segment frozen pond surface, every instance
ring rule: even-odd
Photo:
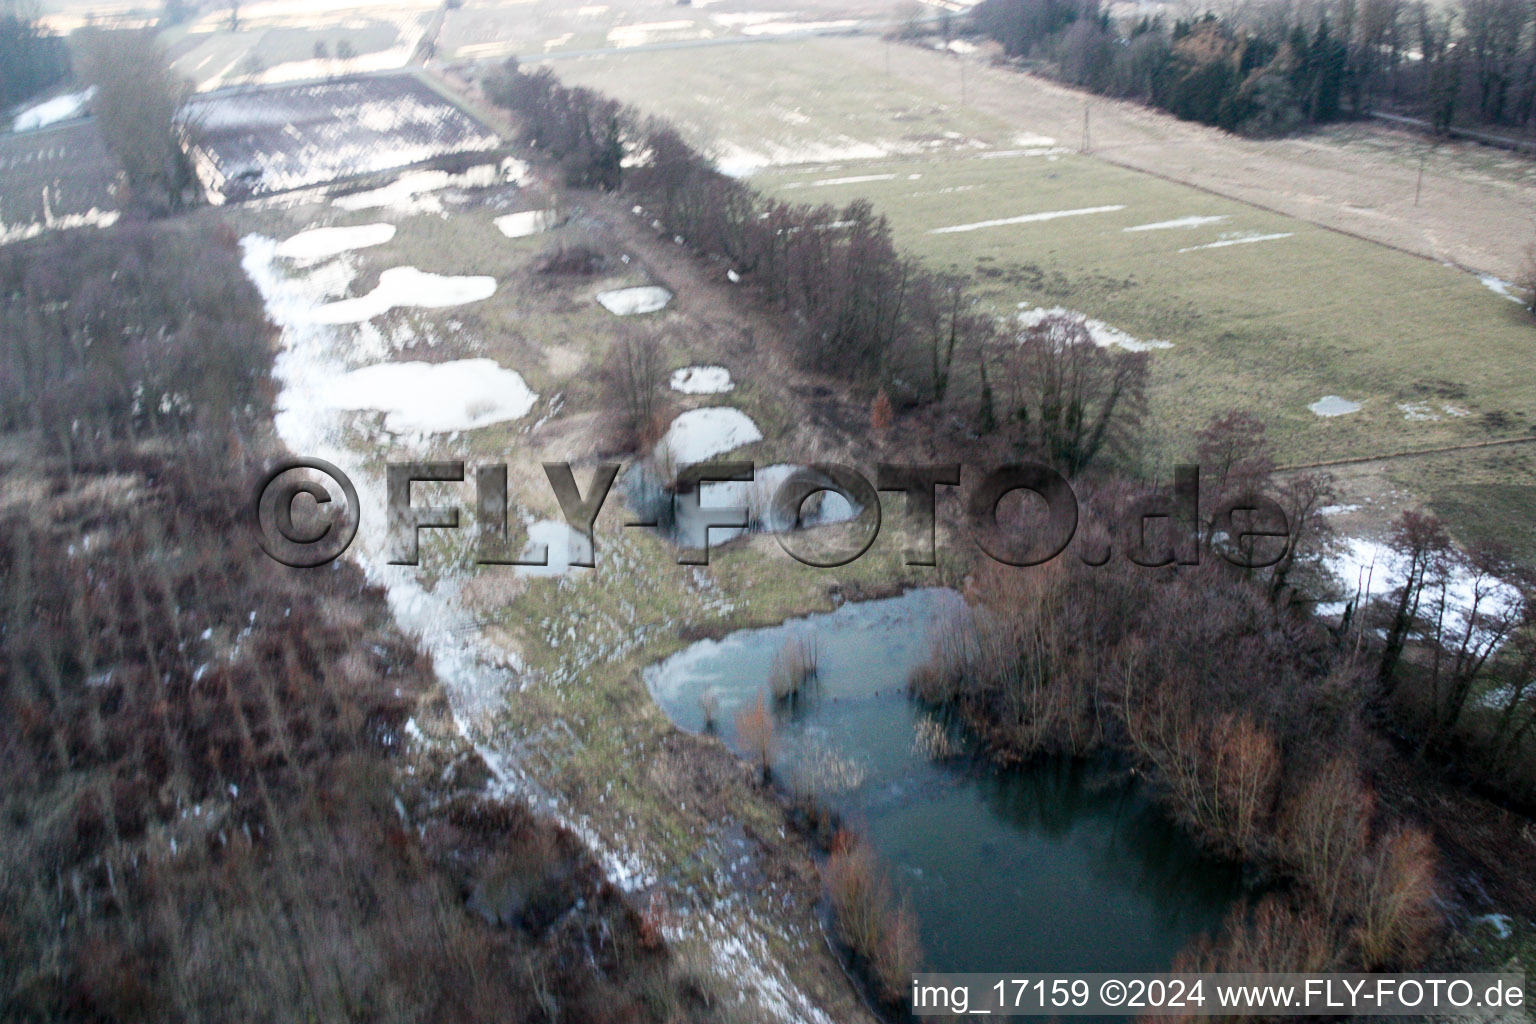
[[[617,315],[636,315],[659,311],[667,306],[672,297],[672,293],[666,289],[658,286],[641,286],[600,292],[595,299],[608,311]]]
[[[1238,871],[1201,855],[1123,775],[1079,762],[1052,759],[1023,770],[999,771],[970,755],[963,738],[906,697],[906,675],[927,655],[928,631],[961,601],[952,591],[929,589],[887,600],[845,605],[835,612],[693,645],[644,672],[646,684],[662,709],[685,730],[705,729],[701,698],[712,692],[721,736],[735,748],[734,715],[766,690],[772,657],[791,636],[812,635],[818,641],[821,671],[813,695],[775,709],[778,740],[775,774],[789,783],[814,787],[849,820],[866,832],[918,914],[928,969],[938,971],[1165,971],[1180,948],[1198,932],[1214,928],[1240,888]],[[947,745],[954,756],[935,758]]]

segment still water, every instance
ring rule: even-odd
[[[964,737],[905,696],[908,672],[927,657],[929,630],[940,626],[962,600],[952,591],[928,588],[887,600],[845,605],[833,612],[696,644],[645,671],[646,683],[661,707],[684,729],[703,731],[709,704],[720,735],[739,753],[733,716],[762,695],[773,706],[768,680],[774,656],[792,636],[814,637],[820,654],[819,680],[808,697],[776,708],[775,774],[784,781],[813,788],[871,840],[919,918],[927,968],[936,971],[1161,971],[1192,935],[1215,928],[1242,885],[1238,869],[1202,856],[1120,772],[1067,759],[1050,759],[1020,770],[997,770],[973,755]]]

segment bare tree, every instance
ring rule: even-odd
[[[625,326],[612,346],[600,372],[600,382],[607,414],[611,419],[616,441],[623,447],[636,450],[646,447],[657,439],[662,429],[664,356],[660,336],[653,329]]]
[[[155,36],[147,30],[108,31],[93,29],[80,32],[80,47],[84,76],[97,87],[94,108],[104,140],[119,162],[126,177],[134,202],[153,214],[165,214],[187,206],[194,197],[195,178],[186,151],[186,125],[177,115],[190,89],[189,84],[173,72]]]
[[[1149,363],[1146,354],[1101,347],[1094,342],[1082,315],[1052,314],[1004,345],[1002,361],[1009,371],[1013,402],[1010,412],[1019,430],[1019,447],[1035,449],[1059,465],[1069,475],[1081,472],[1111,445],[1123,441],[1140,425]]]

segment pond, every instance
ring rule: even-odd
[[[776,717],[775,774],[788,784],[811,788],[869,838],[919,919],[927,969],[937,971],[1163,971],[1192,936],[1216,928],[1231,901],[1242,892],[1239,868],[1206,858],[1123,772],[1075,760],[1049,759],[1022,769],[998,770],[973,754],[964,735],[906,696],[907,673],[927,657],[929,631],[961,605],[954,591],[925,588],[891,599],[844,605],[830,613],[697,643],[645,671],[646,684],[661,707],[682,729],[705,730],[707,705],[721,737],[739,753],[733,717],[764,694]],[[819,656],[819,675],[809,695],[774,705],[769,687],[771,664],[787,640],[813,637]]]

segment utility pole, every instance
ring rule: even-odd
[[[1421,154],[1418,171],[1414,203],[1415,207],[1419,206],[1426,161],[1429,152],[1426,148]]]
[[[1089,102],[1085,100],[1083,126],[1083,134],[1081,148],[1081,152],[1088,153],[1091,149],[1090,108]]]

